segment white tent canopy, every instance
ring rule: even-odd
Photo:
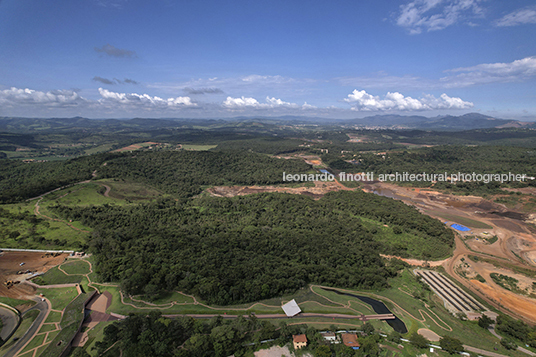
[[[301,310],[295,300],[294,299],[289,302],[283,305],[282,308],[287,316],[290,317],[294,316],[300,313],[302,311]]]

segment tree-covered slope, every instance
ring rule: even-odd
[[[147,204],[126,207],[104,206],[87,208],[59,206],[54,210],[66,218],[80,221],[94,228],[94,234],[89,243],[96,260],[96,271],[105,280],[119,280],[126,293],[156,295],[163,290],[178,289],[188,291],[213,304],[225,304],[254,301],[282,295],[312,283],[324,284],[342,287],[379,288],[387,286],[387,278],[394,273],[386,268],[378,255],[383,252],[394,253],[389,244],[376,242],[373,233],[362,224],[360,216],[399,226],[405,231],[429,242],[424,252],[431,258],[447,255],[453,243],[453,234],[438,221],[420,214],[413,208],[391,199],[360,192],[341,192],[330,194],[318,201],[302,196],[286,194],[263,194],[230,198],[199,197],[192,200],[161,200]],[[407,255],[403,248],[399,248],[398,254]]]
[[[278,159],[255,153],[227,151],[214,152],[176,151],[158,152],[110,153],[87,156],[65,161],[38,162],[26,163],[14,160],[0,159],[0,203],[13,202],[34,197],[62,186],[94,178],[109,178],[125,179],[150,185],[177,196],[186,197],[200,193],[203,186],[210,185],[239,184],[274,184],[283,182],[283,172],[300,173],[309,170],[310,166],[299,160],[288,160]]]

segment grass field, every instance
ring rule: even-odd
[[[44,323],[50,323],[57,322],[59,323],[61,319],[61,312],[54,311],[50,311],[48,316]]]
[[[48,343],[54,340],[56,336],[61,332],[59,331],[55,331],[53,332],[48,334],[48,336],[45,341],[45,343]]]
[[[67,273],[68,274],[80,275],[84,275],[90,273],[90,267],[89,263],[83,260],[67,260],[66,262],[61,265],[61,269]]]
[[[111,191],[109,192],[109,196],[117,200],[125,200],[127,204],[129,201],[140,200],[148,200],[163,196],[163,193],[151,187],[144,184],[113,179],[103,179],[96,182],[104,184],[110,187]]]
[[[86,149],[85,152],[86,155],[90,155],[95,154],[101,152],[105,152],[110,151],[113,145],[113,143],[107,143],[109,144],[105,144]]]
[[[183,144],[182,147],[184,150],[201,151],[206,151],[211,149],[217,147],[217,145],[199,145],[187,144]]]
[[[39,285],[48,285],[61,284],[76,283],[80,283],[83,277],[79,275],[67,275],[58,269],[58,267],[54,267],[41,276],[35,277],[33,280],[33,282]]]
[[[0,303],[1,303],[14,307],[21,305],[28,305],[32,306],[36,304],[36,302],[31,300],[24,300],[14,299],[6,297],[0,297]]]
[[[121,204],[118,200],[110,197],[106,197],[102,194],[105,190],[103,186],[95,182],[91,182],[73,186],[47,195],[45,197],[42,201],[41,206],[54,205],[58,204],[65,205],[87,206],[109,204]]]
[[[37,289],[37,294],[41,293],[48,299],[49,299],[52,305],[52,309],[57,310],[62,310],[78,295],[76,288],[72,287],[66,288],[42,289]]]
[[[46,334],[41,334],[43,335],[38,335],[34,337],[22,351],[21,353],[24,353],[33,349],[41,345],[42,345],[45,340]]]
[[[66,222],[50,220],[42,216],[35,216],[34,212],[36,201],[32,201],[15,204],[2,205],[1,208],[5,209],[14,214],[26,213],[36,218],[35,224],[29,222],[29,220],[0,218],[0,224],[8,227],[11,232],[15,231],[21,234],[17,237],[13,238],[6,234],[0,235],[0,243],[2,247],[9,248],[46,249],[75,249],[85,242],[86,237],[88,233],[76,230],[68,226]],[[46,209],[48,207],[41,202],[40,209],[40,213],[48,217],[55,218],[54,214]]]
[[[464,217],[453,215],[446,213],[433,211],[431,214],[438,216],[444,219],[450,223],[457,223],[466,226],[470,228],[485,229],[492,229],[493,227],[486,224],[482,222],[471,219]]]
[[[430,244],[429,239],[405,232],[400,234],[395,234],[392,228],[384,226],[382,223],[367,218],[359,217],[365,227],[376,232],[373,236],[374,240],[381,243],[386,246],[390,246],[396,249],[400,248],[406,251],[410,258],[424,259],[423,252],[430,252]],[[442,246],[446,250],[443,252],[438,252],[438,256],[434,257],[432,260],[436,259],[439,260],[446,258],[451,255],[451,250],[448,250]]]
[[[43,324],[41,328],[38,333],[48,332],[51,331],[55,330],[57,328],[54,325],[50,324]],[[59,322],[59,319],[58,320]]]

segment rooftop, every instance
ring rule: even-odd
[[[360,345],[357,339],[357,334],[353,333],[342,333],[341,335],[344,345],[351,347],[360,347]]]
[[[301,334],[297,335],[293,335],[293,341],[296,343],[300,343],[307,342],[307,338],[305,334]]]

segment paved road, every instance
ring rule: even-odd
[[[16,329],[18,325],[18,318],[17,314],[13,311],[0,305],[0,318],[2,321],[3,325],[2,329],[0,333],[0,337],[5,341]]]
[[[29,311],[37,309],[40,312],[36,319],[28,330],[6,353],[3,357],[11,357],[15,356],[17,352],[23,348],[34,336],[39,330],[47,315],[48,310],[50,308],[46,301],[41,301],[41,299],[36,296],[33,300],[37,302],[35,306],[25,312],[26,313]]]

